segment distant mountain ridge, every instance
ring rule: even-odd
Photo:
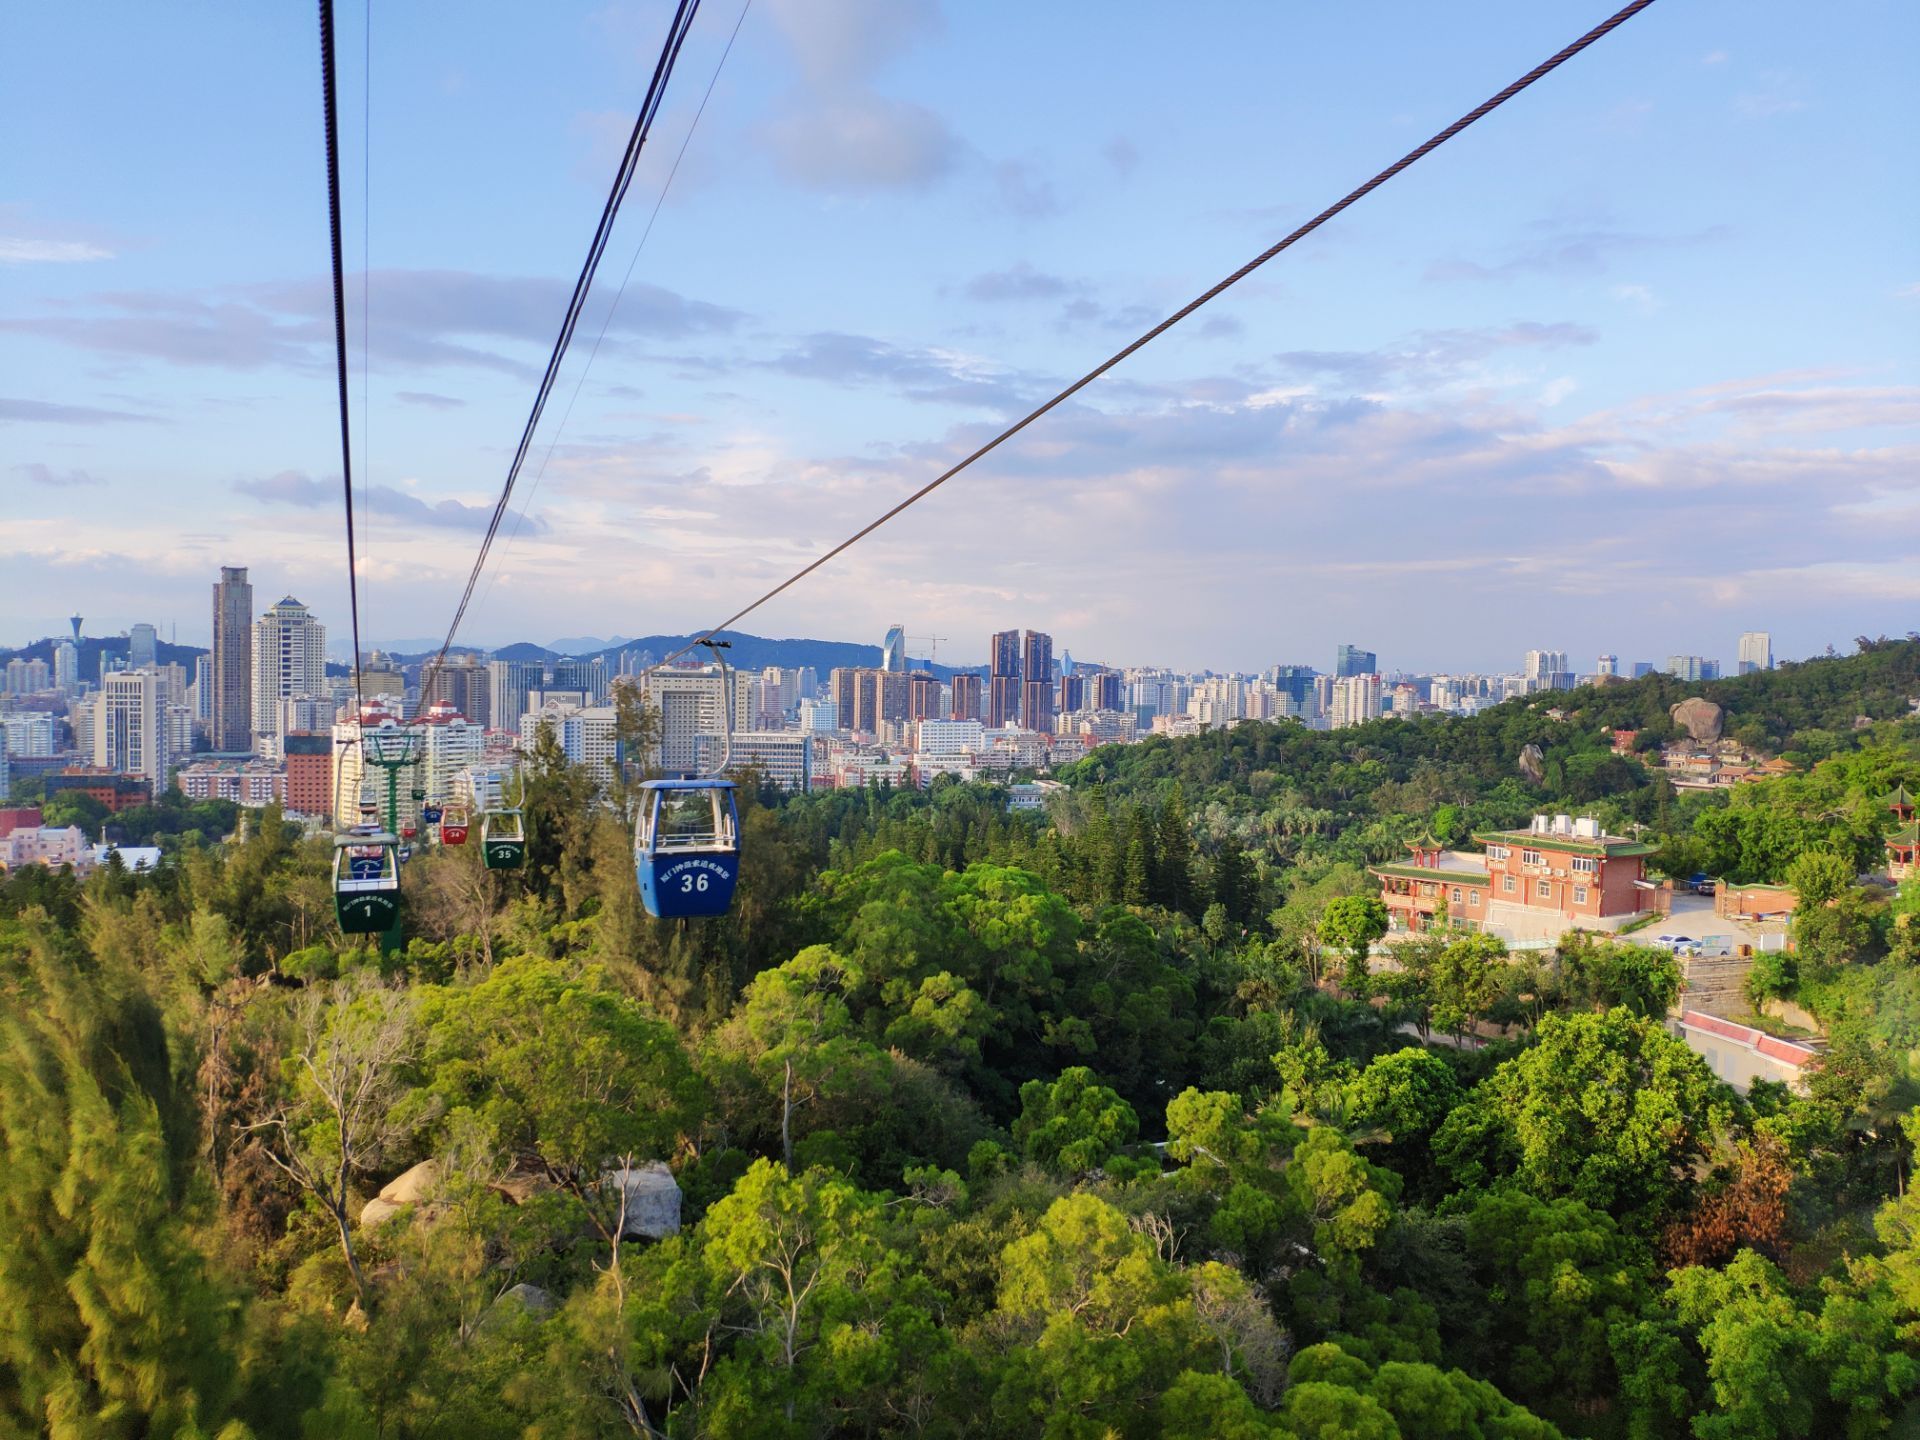
[[[807,638],[772,638],[725,630],[714,637],[730,642],[724,658],[734,668],[756,670],[771,666],[814,669],[823,680],[833,668],[877,667],[882,659],[881,646]],[[527,662],[569,658],[588,659],[605,657],[610,671],[616,670],[622,652],[649,652],[655,663],[699,637],[698,633],[644,636],[614,642],[595,650],[564,652],[527,641],[493,648],[489,653],[493,659]],[[983,673],[984,665],[964,666],[936,665],[916,656],[912,668],[929,670],[945,679],[956,673]],[[395,656],[404,663],[415,663],[431,658],[431,650]],[[687,660],[705,658],[705,651],[695,651]]]

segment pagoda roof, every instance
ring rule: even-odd
[[[1920,847],[1920,821],[1914,821],[1907,824],[1886,837],[1885,844],[1890,848]]]
[[[1890,808],[1912,808],[1916,803],[1913,796],[1902,783],[1895,790],[1883,798],[1881,803]]]

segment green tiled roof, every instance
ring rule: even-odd
[[[1652,855],[1659,847],[1613,838],[1597,842],[1566,836],[1538,834],[1530,831],[1476,833],[1472,838],[1478,843],[1546,850],[1583,856],[1614,858]]]
[[[1885,842],[1890,846],[1920,846],[1920,820],[1908,824],[1889,835]]]
[[[1370,871],[1378,875],[1426,881],[1443,884],[1484,886],[1490,884],[1490,876],[1483,873],[1446,870],[1410,865],[1386,863],[1368,867]]]

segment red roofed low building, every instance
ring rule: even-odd
[[[1391,928],[1413,934],[1443,923],[1496,934],[1508,940],[1554,940],[1571,929],[1618,930],[1646,912],[1663,909],[1663,887],[1645,877],[1644,860],[1655,848],[1633,840],[1604,834],[1595,820],[1538,814],[1526,831],[1482,833],[1472,837],[1486,848],[1483,855],[1445,850],[1433,841],[1411,844],[1409,862],[1369,867],[1380,881]]]
[[[1806,1093],[1808,1078],[1822,1052],[1812,1046],[1782,1039],[1759,1030],[1698,1011],[1685,1010],[1669,1022],[1685,1042],[1705,1060],[1716,1076],[1744,1095],[1756,1080],[1785,1082],[1796,1093]]]

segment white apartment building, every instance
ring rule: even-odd
[[[979,720],[927,719],[917,723],[916,750],[921,755],[940,758],[972,757],[984,748],[985,729]]]
[[[726,705],[728,698],[728,675],[732,681],[732,727],[737,733],[753,729],[760,675],[722,670],[718,665],[694,667],[677,667],[651,672],[638,681],[647,703],[660,712],[660,733],[656,756],[650,757],[651,767],[668,776],[695,773],[699,768],[697,742],[700,735],[721,735],[728,727]]]
[[[696,760],[700,773],[711,773],[721,762],[723,751],[729,754],[727,775],[736,778],[749,769],[754,770],[769,783],[791,793],[805,793],[810,787],[813,773],[812,754],[814,741],[804,732],[755,730],[733,733],[730,749],[724,737],[705,735],[696,737]]]
[[[96,767],[124,774],[143,776],[151,782],[156,798],[166,786],[170,763],[166,718],[161,699],[159,677],[150,670],[132,670],[107,673],[95,702],[96,710],[93,731],[93,762]]]
[[[551,700],[520,718],[519,726],[523,751],[530,752],[541,730],[549,727],[569,763],[586,767],[593,771],[596,782],[603,787],[611,784],[617,776],[621,753],[616,728],[617,711],[615,706],[581,706]],[[473,758],[478,759],[480,752],[476,748]]]
[[[1774,666],[1770,632],[1745,632],[1739,638],[1736,674],[1745,674],[1757,671],[1771,670]]]
[[[0,743],[9,755],[20,758],[52,757],[55,753],[55,721],[49,713],[17,713],[0,716]]]
[[[425,794],[425,803],[438,806],[457,796],[457,778],[484,758],[485,748],[484,728],[461,717],[451,704],[442,702],[429,708],[422,718],[419,774]]]
[[[1330,713],[1331,728],[1336,729],[1357,725],[1380,717],[1382,713],[1382,685],[1378,675],[1357,675],[1334,680]]]
[[[252,723],[257,748],[277,749],[285,731],[282,727],[281,701],[321,695],[325,692],[325,629],[300,602],[289,595],[269,609],[253,628],[252,661]]]

